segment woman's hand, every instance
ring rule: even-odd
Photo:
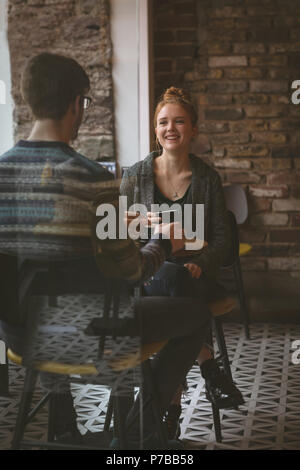
[[[158,224],[155,226],[154,235],[162,234],[166,237],[164,238],[170,239],[172,246],[172,253],[175,253],[184,249],[184,244],[185,240],[184,236],[184,232],[181,226],[182,225],[177,222],[173,222],[169,224],[164,223]]]
[[[143,226],[151,226],[157,224],[161,221],[161,218],[157,216],[157,214],[149,212],[147,212],[147,216],[141,218],[140,213],[136,212],[133,212],[125,211],[124,217],[124,221],[127,226],[135,219],[140,216],[140,222]]]
[[[193,263],[187,263],[183,265],[189,272],[192,277],[192,278],[199,279],[202,273],[202,269],[197,265]]]

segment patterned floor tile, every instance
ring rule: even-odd
[[[224,330],[234,380],[244,396],[245,404],[237,410],[222,410],[221,417],[223,443],[216,443],[211,408],[204,395],[204,381],[201,377],[199,367],[195,365],[188,374],[188,389],[182,398],[181,437],[189,449],[221,449],[252,450],[273,449],[300,450],[300,365],[292,365],[291,358],[293,352],[291,345],[293,341],[300,338],[300,325],[280,324],[251,324],[251,341],[245,338],[242,325],[225,323]],[[98,432],[103,428],[109,396],[109,388],[97,385],[72,384],[72,388],[78,419],[78,427],[81,433]],[[9,449],[15,424],[16,414],[24,377],[23,370],[12,364],[10,368],[10,398],[0,398],[0,449]],[[84,296],[59,298],[59,309],[49,308],[48,314],[55,325],[57,314],[63,314],[69,325],[84,329],[87,319],[97,316],[103,299],[96,296],[87,300]],[[47,408],[44,408],[27,428],[26,436],[35,439],[41,439],[46,435],[47,425]],[[66,345],[60,344],[54,334],[50,345],[54,354],[60,355],[60,349]],[[87,353],[83,348],[78,349],[84,359]],[[42,392],[38,389],[35,395],[36,401]]]

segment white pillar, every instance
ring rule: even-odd
[[[144,159],[150,150],[149,88],[149,34],[148,19],[149,9],[148,4],[150,0],[111,0],[111,33],[113,48],[112,71],[114,94],[115,129],[116,158],[120,167],[133,165],[137,161]]]
[[[11,147],[14,143],[13,134],[13,102],[11,92],[10,58],[7,37],[7,8],[8,0],[1,0],[0,5],[0,155]]]

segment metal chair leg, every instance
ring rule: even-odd
[[[235,281],[237,286],[237,290],[240,306],[241,311],[243,318],[246,338],[250,340],[250,328],[249,330],[250,318],[249,311],[246,303],[246,299],[245,297],[243,281],[241,268],[240,261],[238,258],[233,266],[234,274]]]
[[[214,317],[214,322],[216,337],[217,342],[220,354],[222,359],[224,370],[227,376],[233,381],[230,364],[226,345],[223,331],[222,322],[219,317]]]
[[[162,417],[159,413],[159,401],[155,387],[151,366],[150,359],[149,359],[142,364],[144,378],[145,378],[147,388],[151,397],[151,402],[152,410],[156,426],[156,429],[161,446],[162,449],[166,449],[167,443],[167,439],[166,432],[163,425]]]
[[[212,404],[213,419],[214,423],[214,427],[216,439],[217,442],[222,442],[221,424],[220,417],[220,413],[219,408]]]
[[[55,436],[55,431],[54,426],[55,428],[54,415],[55,399],[53,394],[51,392],[50,400],[49,398],[48,417],[48,441],[50,442],[54,442]]]
[[[12,442],[12,450],[20,449],[21,440],[22,440],[25,429],[27,418],[31,403],[34,391],[38,373],[35,369],[27,369],[26,372],[23,390],[17,418],[15,430]]]
[[[9,397],[9,366],[6,352],[6,348],[5,350],[5,362],[4,364],[0,364],[0,396],[7,397]]]

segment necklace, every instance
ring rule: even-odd
[[[170,186],[171,184],[172,189],[174,192],[173,196],[172,194],[172,199],[179,198],[179,194],[180,190],[185,182],[185,180],[179,187],[177,191],[176,189],[170,180],[169,179]]]

